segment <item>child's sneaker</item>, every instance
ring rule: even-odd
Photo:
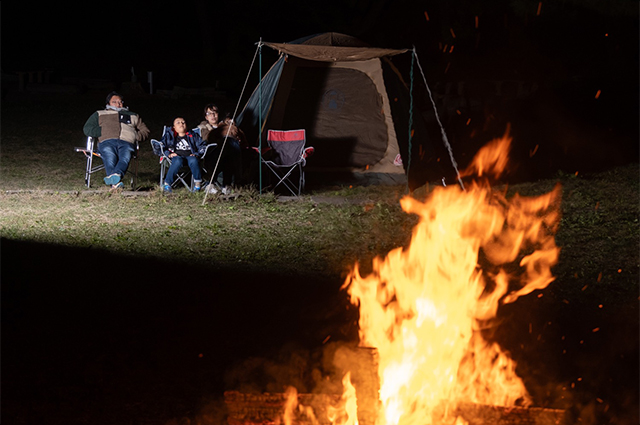
[[[172,190],[170,185],[166,183],[164,183],[163,188],[163,192],[170,193],[172,193]]]

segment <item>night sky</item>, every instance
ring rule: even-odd
[[[201,0],[187,0],[179,2],[132,1],[119,3],[11,2],[2,9],[2,68],[4,72],[46,69],[54,70],[58,78],[75,75],[127,81],[132,65],[141,79],[147,71],[153,70],[166,85],[205,86],[216,80],[229,89],[235,89],[244,80],[258,40],[286,42],[311,34],[329,31],[340,32],[360,38],[372,45],[402,48],[416,47],[428,73],[436,79],[468,77],[469,73],[495,79],[520,77],[568,84],[589,81],[600,84],[606,98],[606,85],[625,80],[637,108],[638,66],[638,3],[631,0],[559,1],[505,0],[483,1],[455,0],[451,1],[381,0],[376,1],[328,0],[322,2],[262,1],[225,2]]]

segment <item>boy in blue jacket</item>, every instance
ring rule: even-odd
[[[171,187],[175,179],[177,173],[186,161],[192,173],[194,181],[194,191],[200,191],[202,186],[202,173],[199,162],[199,158],[203,155],[206,149],[206,143],[200,136],[200,134],[194,131],[187,131],[187,125],[183,118],[179,117],[174,120],[172,129],[164,134],[161,141],[165,147],[165,153],[171,160],[171,164],[168,170],[163,187],[164,192],[172,192]]]

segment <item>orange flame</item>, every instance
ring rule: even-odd
[[[342,404],[337,407],[330,406],[327,410],[328,418],[331,424],[340,425],[358,425],[356,393],[355,387],[352,385],[350,377],[350,372],[347,372],[343,378],[342,382],[344,387],[344,392],[342,396]]]
[[[285,402],[283,420],[285,425],[292,425],[295,417],[295,411],[298,406],[298,395],[297,390],[293,387],[288,387],[285,392],[286,401]]]
[[[495,139],[479,150],[472,162],[465,171],[460,174],[463,177],[474,175],[481,177],[488,174],[498,179],[505,170],[508,163],[508,155],[512,140],[508,135],[509,129],[502,138]]]
[[[460,401],[503,406],[527,405],[531,402],[521,378],[516,375],[514,362],[497,344],[484,341],[478,324],[494,318],[500,305],[513,302],[519,297],[546,286],[554,279],[549,269],[557,262],[559,252],[553,236],[559,221],[560,186],[545,195],[535,198],[514,197],[509,200],[489,187],[474,183],[465,192],[455,185],[436,188],[424,203],[407,196],[400,201],[405,212],[419,215],[420,220],[414,229],[410,246],[389,252],[386,258],[375,258],[371,275],[362,278],[356,266],[344,285],[351,297],[351,302],[360,308],[360,345],[378,349],[381,407],[377,423],[388,425],[428,424],[446,419],[456,423],[465,423],[454,411]],[[511,139],[506,135],[480,150],[464,175],[500,175],[506,167]]]
[[[300,419],[312,425],[319,425],[319,422],[316,418],[313,408],[299,403],[297,388],[289,386],[285,391],[285,401],[282,418],[278,417],[274,422],[274,425],[294,425],[300,423]]]

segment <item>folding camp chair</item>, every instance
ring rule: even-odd
[[[151,144],[154,154],[158,156],[161,168],[160,172],[159,185],[162,187],[164,183],[166,175],[172,161],[165,153],[165,147],[162,142],[151,138]],[[173,189],[177,184],[182,183],[188,190],[193,190],[194,185],[194,181],[188,166],[185,166],[177,173],[176,178],[172,185]],[[199,160],[204,174],[208,171],[204,167],[204,159],[209,151],[216,147],[217,143],[207,144],[204,155]],[[164,126],[163,131],[163,137],[166,131],[171,131],[171,127]],[[191,130],[200,134],[199,129]],[[190,177],[190,182],[188,185],[187,181]]]
[[[305,147],[306,141],[306,132],[303,128],[298,130],[268,130],[267,140],[268,148],[268,153],[267,158],[261,155],[262,161],[277,179],[276,183],[273,187],[273,191],[281,184],[288,189],[293,196],[300,196],[305,184],[304,167],[306,164],[306,158],[313,153],[314,147]]]
[[[94,165],[94,158],[101,158],[101,156],[97,149],[98,139],[88,136],[84,147],[74,147],[75,152],[80,152],[84,154],[86,158],[85,175],[85,183],[87,188],[90,188],[92,174],[105,168],[103,163],[101,163]],[[131,173],[131,189],[135,188],[137,183],[138,154],[139,148],[138,142],[136,142],[134,151],[132,157],[132,164],[133,170]]]

